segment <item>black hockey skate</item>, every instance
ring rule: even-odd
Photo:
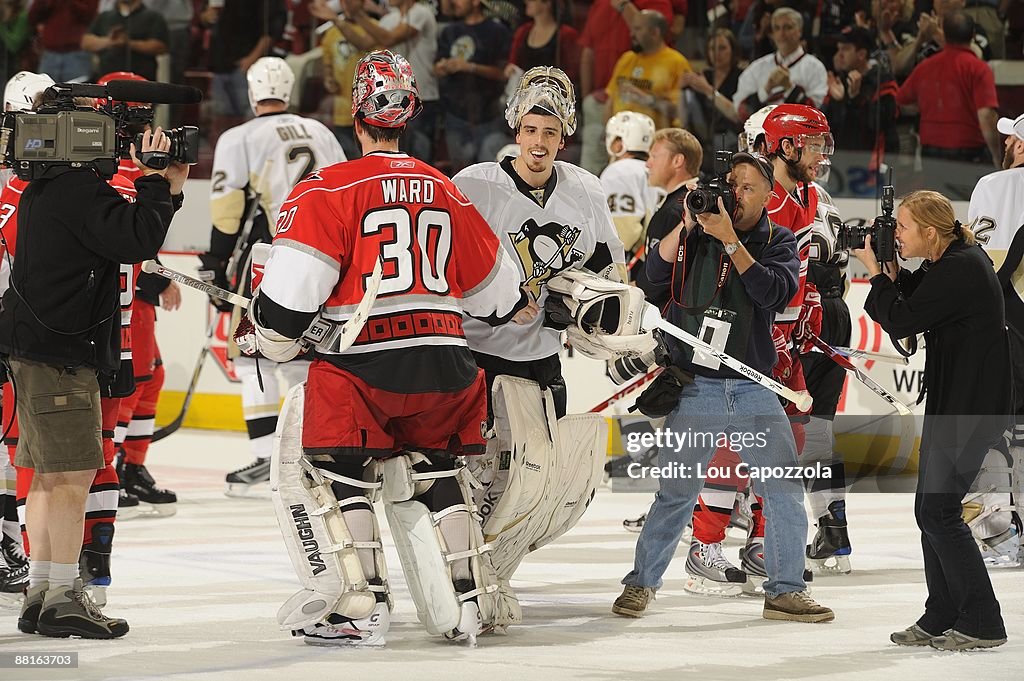
[[[9,606],[16,606],[20,603],[22,594],[28,583],[28,560],[21,548],[21,544],[11,537],[4,535],[0,552],[0,603]]]
[[[140,502],[151,505],[154,515],[163,516],[171,516],[175,514],[177,498],[173,491],[157,487],[155,481],[144,465],[124,463],[124,477],[122,481],[123,488],[131,495],[137,497]]]
[[[271,462],[270,458],[259,458],[249,465],[227,474],[225,479],[227,484],[225,495],[233,497],[244,497],[249,496],[253,493],[265,488],[266,483],[270,482],[270,470]]]
[[[27,577],[29,566],[29,560],[23,549],[21,542],[19,540],[5,534],[0,542],[0,551],[2,551],[3,558],[10,569],[17,571],[23,571]]]
[[[88,546],[84,546],[80,554],[79,567],[79,576],[85,590],[99,607],[107,604],[107,590],[111,584],[110,560],[114,525],[110,523],[98,523],[93,527],[92,536],[92,541]]]
[[[811,543],[806,548],[806,562],[809,569],[820,574],[849,574],[852,570],[849,557],[852,551],[848,535],[844,500],[837,500],[829,504],[827,514],[818,518],[817,531]]]

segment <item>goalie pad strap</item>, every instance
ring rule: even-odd
[[[382,485],[378,482],[368,482],[337,474],[314,466],[307,459],[309,471],[314,471],[320,476],[327,479],[347,485],[363,489],[372,490],[378,490]]]

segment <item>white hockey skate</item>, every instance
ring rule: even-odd
[[[1019,520],[997,536],[978,541],[979,547],[986,566],[991,568],[1020,567],[1022,563]]]
[[[292,632],[294,636],[304,636],[304,644],[315,646],[356,647],[381,647],[385,645],[385,637],[390,627],[390,613],[386,602],[378,602],[369,616],[365,618],[354,620],[335,614],[329,615],[323,623]]]
[[[723,554],[721,543],[705,544],[696,539],[692,539],[686,563],[686,569],[688,576],[684,589],[693,594],[727,597],[737,596],[741,594],[747,581],[746,573],[728,561]]]
[[[461,615],[458,627],[444,634],[446,639],[457,642],[464,642],[470,647],[476,647],[477,638],[482,632],[482,622],[481,615],[478,604],[474,601],[470,600],[463,603],[461,607]]]

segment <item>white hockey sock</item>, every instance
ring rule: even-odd
[[[44,561],[30,560],[28,577],[30,587],[34,587],[41,583],[48,582],[51,565],[51,561]]]
[[[470,519],[469,513],[465,511],[457,511],[446,516],[440,520],[439,527],[441,534],[444,538],[448,551],[452,553],[467,551],[470,547],[469,525]],[[454,561],[451,565],[453,580],[463,580],[472,578],[469,557]]]
[[[358,508],[351,510],[344,511],[343,516],[354,541],[359,542],[370,542],[374,540],[374,533],[373,528],[374,518],[372,510]],[[372,579],[378,576],[374,556],[374,549],[356,549],[366,579]]]

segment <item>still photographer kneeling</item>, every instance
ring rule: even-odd
[[[925,258],[925,263],[914,272],[900,268],[896,261],[880,264],[868,235],[864,248],[851,251],[869,269],[871,289],[865,304],[865,311],[894,338],[908,338],[924,332],[927,352],[923,381],[926,401],[914,514],[921,532],[928,595],[924,614],[908,629],[892,634],[891,641],[901,645],[928,645],[945,651],[998,646],[1007,641],[1002,616],[982,556],[962,513],[961,501],[971,486],[990,447],[1000,441],[1011,412],[1011,370],[1001,288],[990,261],[968,228],[956,220],[950,200],[934,191],[916,191],[905,197],[898,210],[895,231],[896,249],[902,258]]]
[[[0,352],[5,357],[15,391],[20,434],[15,464],[35,471],[26,502],[26,525],[31,547],[30,585],[18,624],[23,632],[60,637],[115,638],[128,632],[125,620],[106,617],[83,589],[78,570],[87,495],[97,469],[103,468],[100,396],[118,392],[120,383],[133,377],[118,371],[121,353],[120,264],[137,263],[156,256],[178,207],[189,166],[166,159],[172,143],[160,128],[143,134],[137,155],[134,143],[130,152],[144,175],[135,181],[137,200],[129,203],[92,168],[56,164],[26,186],[18,208],[16,249],[9,288],[3,297],[0,313]],[[164,168],[145,166],[138,156]]]
[[[667,320],[762,373],[770,374],[778,358],[771,334],[776,313],[783,310],[798,288],[799,259],[795,234],[770,222],[766,209],[775,182],[772,164],[764,157],[741,153],[733,155],[728,175],[687,195],[685,219],[649,254],[646,267],[651,284],[669,290],[671,299],[664,314]],[[670,337],[667,341],[672,365],[693,377],[681,388],[665,427],[675,433],[764,434],[764,445],[744,447],[738,455],[751,466],[786,469],[798,466],[795,441],[782,405],[773,392]],[[677,446],[659,449],[659,466],[670,466],[679,474],[659,477],[659,489],[638,539],[633,570],[621,581],[626,587],[611,609],[618,615],[639,617],[653,598],[688,523],[704,481],[697,471],[708,466],[719,438],[681,438]],[[760,484],[767,526],[765,557],[767,572],[763,616],[767,619],[813,622],[833,620],[833,611],[816,603],[808,594],[803,577],[807,525],[801,480],[767,476]]]

